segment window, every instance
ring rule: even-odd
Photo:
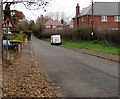
[[[107,21],[107,16],[101,16],[101,21]]]
[[[57,28],[57,26],[53,26],[53,28]]]
[[[115,16],[115,20],[116,22],[120,21],[120,16]]]
[[[50,26],[46,26],[46,28],[50,28]]]
[[[69,28],[73,28],[75,26],[71,25],[70,24]]]

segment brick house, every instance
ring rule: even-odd
[[[91,27],[94,26],[92,27],[96,28],[100,30],[103,29],[112,29],[116,30],[119,29],[119,25],[117,24],[120,24],[120,12],[118,15],[118,7],[119,3],[117,2],[94,2],[92,7],[92,4],[89,6],[85,8],[83,8],[80,12],[80,8],[79,4],[77,4],[76,9],[76,15],[73,19],[73,20],[74,27],[89,27],[87,26]],[[92,13],[93,10],[93,15]],[[93,22],[93,26],[92,24]]]
[[[60,21],[56,20],[49,19],[45,24],[45,28],[48,29],[61,30],[63,27],[63,25]]]
[[[73,20],[72,20],[68,23],[67,27],[68,25],[68,28],[73,28],[74,27],[73,24]]]

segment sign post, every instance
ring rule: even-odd
[[[9,33],[8,35],[9,29],[10,28],[14,28],[14,25],[13,25],[11,20],[7,17],[7,19],[3,22],[2,27],[3,28],[7,28],[7,46],[6,53],[7,59],[9,59],[8,46],[9,45],[8,42]]]

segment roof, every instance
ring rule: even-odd
[[[64,24],[61,24],[61,22],[57,20],[53,20],[51,19],[49,20],[44,24],[50,26],[48,25],[60,26]]]
[[[118,6],[119,2],[94,2],[93,6],[94,10],[94,15],[116,15],[120,15],[120,13],[118,14]],[[80,15],[77,16],[77,17],[85,15],[92,15],[92,5],[91,5],[87,7],[82,9]]]

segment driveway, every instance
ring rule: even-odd
[[[50,80],[56,85],[57,85],[61,88],[64,93],[65,96],[68,97],[113,97],[118,96],[118,63],[100,58],[76,51],[61,47],[57,46],[53,46],[49,44],[51,43],[47,43],[34,37],[33,37],[31,42],[33,51],[37,61],[40,65],[41,67],[47,75]]]

